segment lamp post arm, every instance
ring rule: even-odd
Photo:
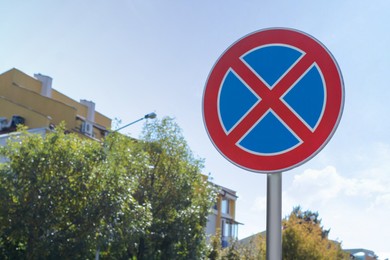
[[[152,113],[147,114],[143,117],[137,120],[132,122],[117,129],[110,132],[118,132],[118,131],[123,129],[142,120],[145,119],[155,119],[157,117],[156,113],[152,112]]]
[[[123,129],[131,125],[140,121],[144,119],[144,117],[141,118],[128,124],[117,129],[111,132],[118,132],[118,131]]]

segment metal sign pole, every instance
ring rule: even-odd
[[[267,174],[267,217],[266,240],[266,260],[282,260],[282,223],[281,219],[282,197],[282,172]]]

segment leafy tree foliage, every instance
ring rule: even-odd
[[[257,236],[253,236],[250,240],[248,244],[240,244],[240,249],[239,254],[240,252],[241,259],[254,260],[262,260],[266,259],[266,241],[264,236],[258,235]]]
[[[208,256],[208,259],[217,260],[238,260],[242,259],[247,260],[261,260],[266,259],[266,247],[265,238],[260,235],[255,235],[249,239],[250,240],[244,243],[240,241],[234,240],[230,241],[228,247],[222,248],[221,244],[221,240],[220,233],[217,232],[217,234],[211,237],[211,243]]]
[[[212,260],[216,260],[220,259],[220,255],[222,250],[222,246],[221,235],[220,229],[217,229],[216,234],[215,234],[210,237],[210,241],[209,248],[207,255],[208,259]]]
[[[304,211],[303,212],[299,206],[294,208],[291,214],[283,222],[283,259],[306,259],[310,260],[317,259],[349,259],[349,255],[343,252],[339,243],[328,239],[329,230],[325,230],[321,225],[321,219],[318,218],[318,212]]]
[[[134,189],[135,182],[129,181],[126,173],[122,168],[127,162],[125,158],[115,161],[120,156],[111,154],[107,159],[105,151],[100,143],[85,139],[80,139],[74,135],[65,135],[61,129],[54,133],[50,133],[45,137],[25,133],[16,137],[5,147],[1,148],[0,156],[8,157],[8,162],[1,165],[0,172],[1,183],[0,190],[0,259],[14,259],[18,258],[35,259],[57,258],[76,259],[93,256],[103,240],[108,241],[119,232],[118,227],[127,226],[120,233],[127,233],[144,229],[148,222],[148,207],[138,204],[128,191]]]
[[[0,147],[0,156],[9,160],[0,166],[0,259],[92,259],[96,256],[109,259],[193,259],[202,257],[205,249],[204,234],[208,211],[212,202],[212,190],[200,174],[202,161],[193,157],[178,127],[171,119],[167,118],[146,126],[143,139],[137,141],[116,133],[110,134],[103,143],[80,138],[72,134],[64,134],[63,129],[58,128],[56,132],[48,133],[45,137],[24,133],[13,138],[6,147]]]
[[[313,212],[309,210],[303,212],[299,206],[294,208],[290,215],[283,220],[282,245],[283,255],[283,259],[288,260],[301,259],[306,260],[349,259],[349,254],[343,252],[339,243],[328,239],[329,230],[324,229],[321,225],[318,212]],[[230,259],[259,260],[266,259],[266,242],[265,233],[254,235],[249,242],[242,243],[232,242],[228,248],[213,249],[214,254],[218,257],[212,259]]]
[[[208,214],[214,200],[215,195],[212,188],[200,174],[203,167],[203,161],[194,157],[183,137],[180,128],[169,118],[165,118],[160,121],[155,120],[144,127],[142,148],[148,159],[147,168],[143,171],[135,173],[140,184],[133,196],[140,202],[147,202],[151,204],[152,222],[145,233],[137,239],[137,247],[133,254],[140,259],[199,259],[205,255],[205,229]]]

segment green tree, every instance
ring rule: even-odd
[[[149,203],[151,207],[152,219],[151,224],[143,235],[138,237],[137,246],[130,256],[135,256],[139,259],[199,259],[204,257],[206,252],[205,237],[205,228],[209,211],[215,198],[213,188],[201,174],[203,166],[203,161],[194,157],[185,140],[178,125],[170,118],[165,118],[161,120],[155,120],[145,126],[139,147],[143,150],[148,160],[144,170],[135,173],[139,183],[139,187],[133,195],[140,204]]]
[[[230,241],[229,246],[225,248],[215,248],[212,252],[219,257],[214,259],[227,260],[236,260],[240,259],[251,260],[261,260],[265,259],[266,255],[265,246],[265,238],[261,235],[258,234],[253,236],[246,242],[236,240]],[[210,257],[209,255],[209,259],[213,259]]]
[[[250,260],[262,260],[266,259],[266,241],[264,236],[260,235],[254,235],[249,241],[249,243],[245,244],[241,243],[239,246],[239,253],[241,257],[241,259]]]
[[[107,194],[115,203],[109,206],[116,206],[102,227],[105,228],[99,233],[98,246],[101,258],[114,259],[126,259],[137,240],[138,236],[143,235],[146,231],[147,227],[151,225],[151,219],[150,204],[144,201],[140,202],[132,195],[139,189],[140,184],[137,178],[137,173],[144,171],[149,162],[146,155],[139,147],[139,143],[123,135],[115,133],[108,136],[103,144],[103,148],[105,157],[102,161],[102,172],[110,173],[107,182],[104,182],[104,186],[110,187]]]
[[[0,259],[91,259],[97,256],[108,259],[202,259],[206,254],[205,229],[208,214],[215,197],[213,188],[201,174],[203,161],[194,157],[183,137],[180,128],[169,118],[146,124],[141,140],[135,140],[116,133],[110,133],[102,143],[87,139],[82,139],[72,134],[64,134],[64,129],[60,128],[44,137],[24,132],[14,138],[4,147],[0,147],[0,156],[9,159],[0,166]]]
[[[4,147],[0,148],[0,156],[9,159],[6,163],[0,164],[0,259],[79,259],[92,258],[101,247],[108,247],[110,240],[118,240],[118,234],[122,234],[122,238],[126,238],[132,231],[143,230],[148,223],[148,205],[139,205],[129,193],[137,184],[134,180],[130,180],[125,167],[128,163],[125,150],[107,155],[107,149],[96,141],[81,139],[74,135],[65,135],[60,127],[57,132],[47,134],[45,138],[39,135],[31,135],[25,132],[15,137]]]
[[[339,243],[328,239],[329,230],[325,230],[321,225],[321,221],[318,217],[318,212],[302,211],[300,207],[295,207],[292,212],[287,218],[283,220],[283,259],[304,259],[312,260],[315,259],[349,259],[349,255],[343,252]]]
[[[340,243],[328,239],[329,230],[324,229],[321,225],[318,212],[313,212],[309,210],[304,211],[299,207],[295,207],[289,216],[283,220],[282,245],[283,255],[283,259],[290,260],[306,260],[349,259],[349,254],[342,251]],[[259,260],[266,259],[266,243],[265,232],[255,235],[248,241],[242,241],[239,243],[231,243],[228,248],[216,250],[216,255],[221,256],[219,259],[236,259],[239,255],[239,259],[248,260]]]
[[[229,246],[223,250],[222,251],[222,255],[221,259],[224,260],[239,260],[241,259],[240,248],[237,240],[236,239],[229,242]]]
[[[208,259],[212,260],[216,260],[220,259],[221,251],[222,251],[221,234],[219,227],[216,232],[216,234],[212,235],[210,238],[209,250],[207,254]]]

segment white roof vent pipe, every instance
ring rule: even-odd
[[[87,106],[88,110],[87,114],[87,118],[86,119],[91,122],[94,122],[95,120],[95,103],[91,101],[85,100],[80,100],[80,103],[86,106]]]
[[[47,97],[51,98],[52,94],[52,78],[48,76],[43,75],[39,73],[38,74],[34,74],[34,77],[40,81],[42,82],[41,95]]]

